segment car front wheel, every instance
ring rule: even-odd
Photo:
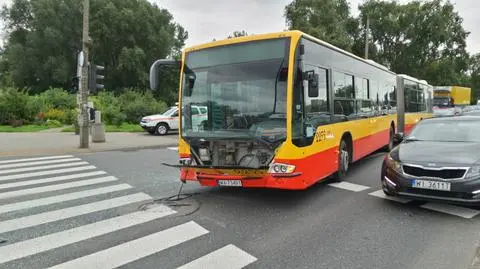
[[[168,132],[168,125],[164,123],[160,123],[156,126],[155,133],[155,134],[160,135],[162,136],[167,134]]]

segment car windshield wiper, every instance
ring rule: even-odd
[[[403,140],[408,142],[409,141],[423,141],[425,140],[421,140],[417,138],[406,138]]]

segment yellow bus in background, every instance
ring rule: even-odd
[[[433,106],[435,116],[453,116],[461,114],[463,108],[471,104],[471,88],[458,86],[435,86],[434,89],[434,108]]]
[[[151,89],[157,89],[162,66],[177,65],[181,69],[179,93],[180,116],[179,147],[180,164],[171,166],[181,167],[180,179],[184,182],[190,180],[197,181],[204,186],[233,186],[290,189],[304,189],[331,176],[340,179],[346,174],[352,163],[381,148],[393,148],[394,133],[409,131],[419,120],[432,116],[433,90],[427,82],[405,75],[398,75],[379,64],[369,60],[365,60],[300,31],[283,32],[241,37],[212,42],[187,48],[183,52],[181,61],[157,60],[150,68]],[[208,110],[206,119],[199,124],[195,124],[191,106],[205,106]]]

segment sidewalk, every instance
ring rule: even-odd
[[[0,133],[0,156],[19,156],[32,155],[86,153],[91,152],[134,149],[151,148],[160,148],[178,145],[178,134],[172,134],[165,136],[156,136],[145,133],[106,133],[106,142],[102,143],[92,143],[90,138],[89,149],[79,149],[79,136],[72,133],[52,132],[36,132],[34,133]]]

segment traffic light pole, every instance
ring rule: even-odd
[[[89,35],[89,0],[83,0],[83,34],[82,41],[83,59],[83,63],[81,69],[81,77],[79,90],[80,94],[80,100],[81,122],[79,122],[80,134],[80,148],[89,148],[89,132],[88,127],[89,123],[88,112],[88,69],[88,57]]]

